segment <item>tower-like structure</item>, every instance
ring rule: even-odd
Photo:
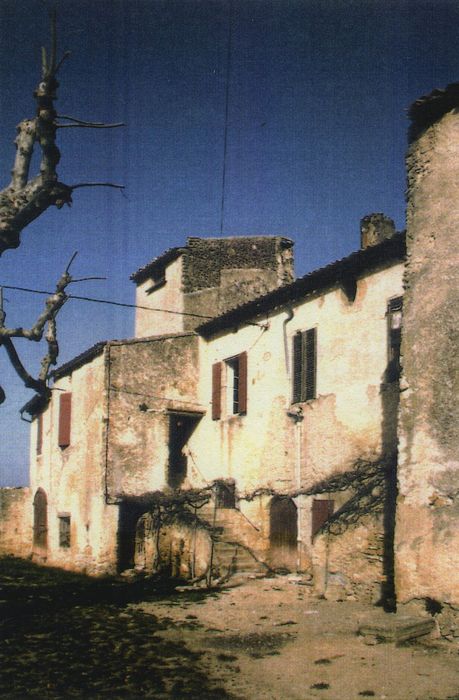
[[[170,249],[135,272],[130,278],[136,283],[136,303],[138,307],[136,315],[135,337],[144,337],[192,330],[205,321],[282,285],[293,281],[293,241],[279,236],[246,236],[244,237],[210,238],[189,237],[185,246]]]
[[[411,119],[410,144],[407,157],[408,184],[407,203],[407,255],[402,340],[402,374],[399,428],[399,484],[395,544],[396,589],[399,604],[416,599],[433,599],[459,608],[459,414],[458,410],[459,380],[458,354],[459,316],[459,82],[421,98],[412,105],[409,114]]]

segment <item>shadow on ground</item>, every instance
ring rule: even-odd
[[[30,698],[50,699],[65,698],[194,698],[218,700],[231,697],[219,683],[219,678],[208,678],[204,655],[188,649],[184,643],[167,641],[160,634],[171,623],[159,620],[153,615],[126,609],[126,605],[137,600],[159,600],[166,597],[172,603],[176,595],[170,583],[160,579],[146,579],[136,582],[127,582],[116,579],[95,579],[54,569],[42,568],[21,560],[6,557],[0,559],[0,694],[4,700]],[[189,594],[195,600],[212,593],[198,592]]]

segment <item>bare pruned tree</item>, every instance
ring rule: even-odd
[[[58,61],[57,54],[56,12],[51,14],[51,47],[48,53],[43,47],[41,79],[33,94],[37,105],[36,117],[22,120],[17,127],[16,152],[10,184],[0,191],[0,257],[5,250],[17,248],[20,244],[21,231],[51,206],[62,207],[66,204],[70,206],[72,201],[72,193],[75,189],[83,187],[105,186],[123,189],[123,186],[108,182],[84,183],[69,185],[59,182],[57,170],[61,155],[56,143],[57,130],[61,128],[112,128],[124,125],[122,123],[110,124],[88,122],[66,115],[58,115],[54,106],[59,85],[57,77],[60,68],[70,54],[66,51]],[[56,316],[68,298],[66,287],[74,281],[69,272],[71,261],[57,283],[55,292],[46,301],[44,310],[30,329],[6,327],[2,297],[0,305],[0,344],[4,347],[15,370],[25,385],[45,397],[49,396],[48,386],[51,367],[56,364],[59,349],[57,339]],[[42,361],[38,377],[34,378],[24,367],[13,343],[13,338],[21,338],[37,342],[43,340],[43,334],[47,343],[47,351]],[[32,157],[36,146],[41,150],[40,171],[34,176],[30,175]],[[0,386],[0,404],[5,400],[5,393]]]

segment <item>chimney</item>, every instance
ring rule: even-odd
[[[361,250],[378,244],[385,240],[394,236],[396,232],[394,222],[391,218],[386,216],[382,213],[373,213],[362,218],[360,223],[361,241]]]

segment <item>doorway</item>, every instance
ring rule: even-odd
[[[174,489],[179,489],[182,485],[187,475],[188,467],[188,455],[185,448],[202,415],[194,413],[171,412],[169,416],[169,455],[167,477],[167,485]]]
[[[284,568],[291,570],[296,568],[297,558],[297,539],[298,535],[297,508],[293,500],[287,497],[276,497],[272,499],[270,506],[270,553],[271,565],[275,568]]]

